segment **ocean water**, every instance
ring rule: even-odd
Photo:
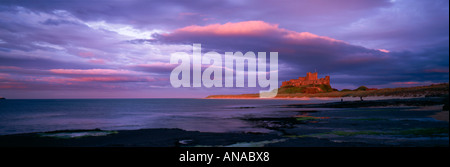
[[[327,102],[331,100],[286,100],[236,99],[44,99],[20,100],[10,99],[0,101],[0,135],[60,130],[83,129],[92,129],[99,128],[103,130],[130,130],[150,128],[178,128],[191,131],[214,132],[264,132],[268,130],[253,127],[247,122],[240,119],[254,115],[261,116],[266,116],[288,114],[289,111],[294,109],[282,109],[275,107],[275,105]]]

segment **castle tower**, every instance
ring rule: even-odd
[[[314,88],[317,84],[321,84],[330,85],[330,76],[325,76],[325,78],[318,78],[318,74],[319,73],[315,72],[314,73],[308,72],[305,77],[300,77],[297,79],[290,79],[292,80],[282,82],[282,86],[280,87],[287,86],[294,86],[298,87],[308,85],[312,85]]]
[[[312,80],[318,80],[318,74],[319,73],[315,72],[311,74]]]
[[[318,73],[316,72],[313,73],[309,72],[306,74],[305,80],[311,80],[309,81],[316,80],[318,79]]]
[[[323,84],[330,85],[330,76],[325,76],[325,83]]]
[[[311,72],[307,72],[305,79],[306,80],[311,80]]]

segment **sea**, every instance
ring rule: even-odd
[[[336,101],[335,99],[327,100],[289,100],[267,99],[8,99],[6,100],[0,100],[0,135],[53,131],[60,130],[74,130],[97,129],[106,130],[131,130],[153,128],[177,128],[190,131],[211,132],[266,132],[267,129],[254,127],[247,121],[242,120],[254,116],[262,117],[279,116],[293,114],[288,111],[296,109],[280,108],[279,105],[292,104],[319,103],[332,101]]]

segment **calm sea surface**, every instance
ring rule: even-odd
[[[178,128],[186,130],[190,130],[208,132],[228,132],[251,131],[265,131],[265,129],[258,129],[253,127],[246,122],[240,119],[254,115],[263,116],[286,114],[289,109],[278,108],[274,105],[307,103],[328,102],[323,100],[261,100],[257,99],[251,100],[219,99],[67,99],[23,100],[0,100],[0,135],[11,134],[60,130],[79,129],[92,129],[99,128],[103,130],[129,130],[149,128]]]

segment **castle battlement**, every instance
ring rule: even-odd
[[[282,83],[281,87],[286,86],[293,86],[298,87],[307,85],[322,84],[326,85],[330,85],[330,78],[329,76],[325,76],[325,78],[318,78],[318,73],[316,72],[313,73],[309,72],[306,75],[306,77],[300,77],[297,79],[290,79],[292,80],[282,82]]]

